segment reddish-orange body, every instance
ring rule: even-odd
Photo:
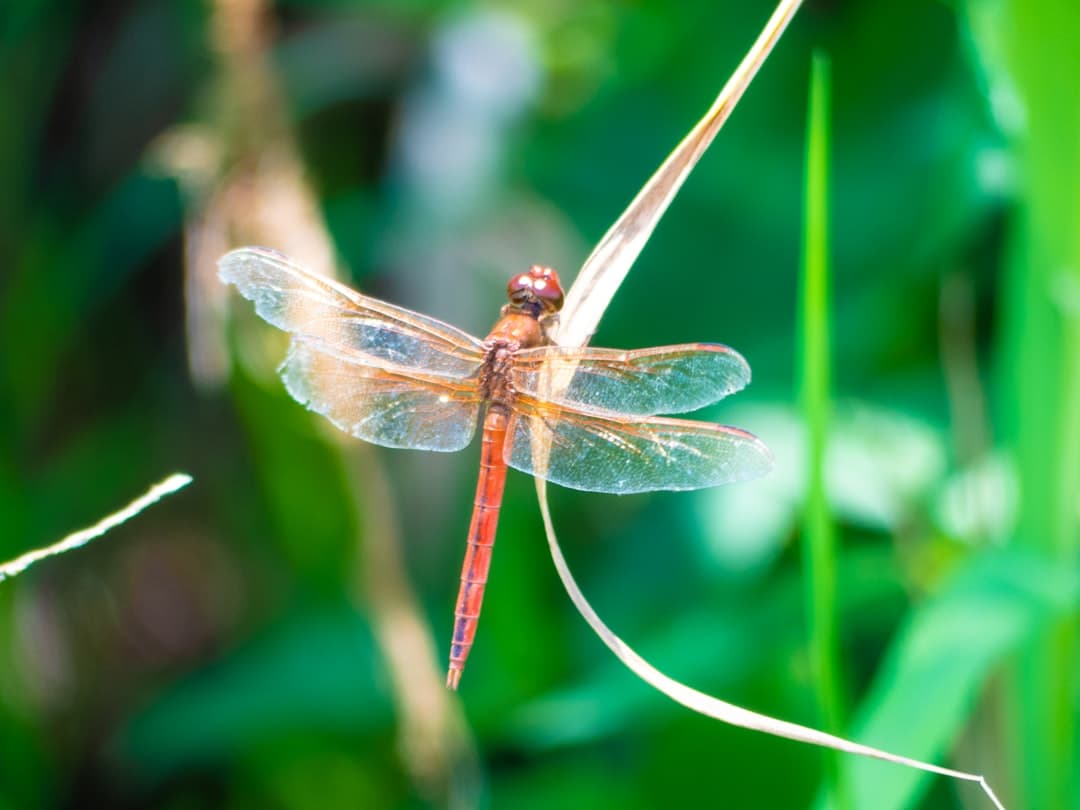
[[[469,529],[465,559],[463,564],[459,594],[457,599],[447,682],[450,687],[456,689],[467,657],[473,643],[488,575],[507,470],[503,456],[508,418],[502,409],[491,408],[486,416],[483,429],[480,468],[472,518]]]
[[[486,353],[479,375],[479,387],[482,395],[489,403],[482,434],[480,467],[455,613],[447,685],[453,689],[457,688],[466,660],[474,640],[489,570],[507,471],[504,450],[513,394],[509,374],[515,352],[548,343],[543,319],[552,316],[561,306],[563,294],[556,274],[552,269],[535,266],[528,273],[513,277],[508,286],[511,302],[504,308],[501,317],[485,341]]]

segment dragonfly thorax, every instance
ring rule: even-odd
[[[491,337],[486,343],[487,352],[479,373],[479,392],[482,398],[490,402],[510,406],[513,398],[513,388],[511,380],[511,370],[514,354],[521,346],[517,341],[499,337]]]

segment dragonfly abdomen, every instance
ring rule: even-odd
[[[507,413],[497,405],[488,409],[483,428],[480,468],[456,608],[447,683],[450,688],[456,689],[468,655],[474,640],[489,570],[507,470],[503,454],[507,428]]]

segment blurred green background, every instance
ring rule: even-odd
[[[435,2],[431,0],[219,2],[8,0],[0,23],[0,561],[90,524],[175,469],[192,473],[196,483],[96,544],[0,584],[0,808],[699,807],[989,807],[978,788],[731,728],[673,705],[615,662],[566,599],[548,556],[530,479],[510,473],[484,618],[457,700],[441,688],[478,450],[448,455],[357,448],[290,400],[273,371],[287,344],[217,283],[212,262],[229,247],[258,241],[328,271],[331,243],[350,284],[484,335],[501,305],[506,278],[535,262],[556,266],[567,280],[636,191],[709,104],[773,10],[769,2]],[[602,322],[595,344],[627,348],[700,340],[728,342],[752,362],[754,385],[706,415],[756,432],[774,449],[777,469],[766,479],[715,490],[623,498],[552,490],[556,527],[582,588],[615,631],[671,676],[745,707],[986,776],[1011,807],[1080,808],[1076,656],[1080,527],[1080,14],[1068,0],[823,1],[807,3],[668,213]],[[807,474],[799,301],[809,65],[814,47],[831,57],[831,299],[817,310],[831,337],[832,392],[823,478],[835,544],[836,645],[811,648],[806,605],[828,605],[827,580],[807,576],[801,542]],[[836,706],[822,706],[819,655],[828,658]]]

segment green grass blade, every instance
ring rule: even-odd
[[[804,236],[800,299],[800,400],[807,432],[808,484],[802,527],[810,653],[818,706],[824,730],[839,735],[844,725],[837,628],[836,573],[837,542],[826,491],[825,462],[830,407],[828,222],[829,116],[829,59],[823,52],[814,52],[810,82],[806,152]],[[835,751],[827,751],[829,776],[838,807],[847,807],[841,770],[842,758]]]

